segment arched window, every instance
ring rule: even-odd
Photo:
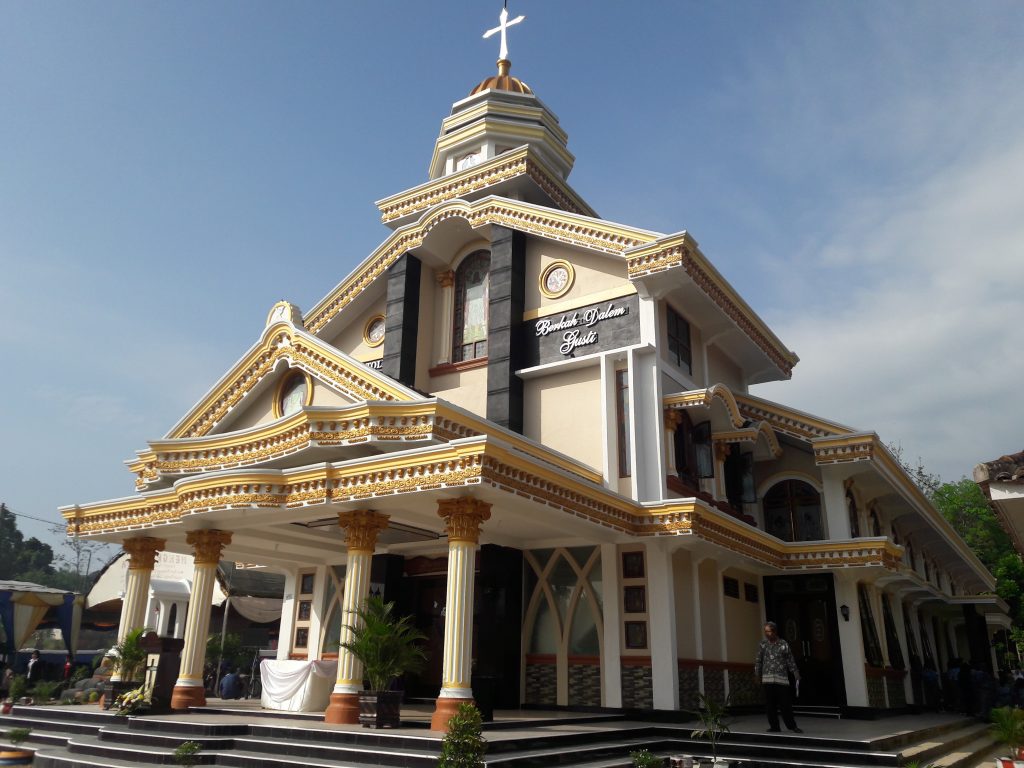
[[[312,396],[311,382],[305,373],[299,370],[293,370],[282,379],[279,387],[274,405],[275,416],[279,418],[287,416],[297,412],[304,407],[311,404]]]
[[[455,272],[455,293],[452,362],[459,362],[487,356],[488,301],[489,299],[488,278],[490,263],[490,254],[486,251],[477,251],[463,260]]]
[[[856,501],[852,493],[847,491],[846,496],[848,511],[851,538],[856,538],[860,536],[859,517],[859,513]]]
[[[786,541],[809,541],[822,539],[821,510],[820,497],[817,491],[807,483],[799,480],[788,480],[775,484],[764,497],[764,508],[765,526],[768,533]]]
[[[881,537],[881,528],[878,516],[876,510],[872,509],[870,513],[870,517],[871,535],[874,537]]]

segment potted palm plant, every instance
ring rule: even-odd
[[[147,628],[136,628],[127,632],[118,643],[111,648],[109,655],[112,661],[112,669],[120,674],[120,681],[110,681],[105,684],[103,694],[103,705],[105,709],[110,709],[118,697],[135,687],[134,683],[144,668],[148,654],[142,643],[143,636],[151,630]]]
[[[725,721],[727,711],[728,701],[722,704],[700,692],[699,694],[700,708],[697,714],[702,727],[692,731],[691,737],[697,739],[706,739],[710,741],[714,768],[728,768],[729,762],[725,760],[719,760],[717,756],[718,743],[723,735],[731,731]]]
[[[418,670],[426,658],[419,643],[427,638],[412,625],[410,617],[396,617],[393,604],[378,597],[370,597],[357,612],[359,622],[345,627],[350,633],[349,639],[341,645],[363,664],[365,678],[371,687],[360,696],[360,725],[371,728],[396,727],[400,726],[400,708],[403,692],[399,690],[390,690],[394,682],[404,673]]]
[[[9,749],[0,746],[0,765],[9,766],[31,766],[34,758],[34,750],[20,746],[29,736],[31,731],[27,728],[11,728],[6,733],[6,738],[13,747]]]
[[[1024,711],[1010,707],[1001,707],[991,710],[991,716],[992,724],[990,728],[991,735],[999,742],[1006,745],[1010,752],[1010,756],[997,758],[998,764],[1004,768],[1018,768],[1024,764],[1020,759],[1021,746],[1024,741]]]

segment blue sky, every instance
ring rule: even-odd
[[[449,107],[494,70],[498,41],[480,39],[500,11],[499,2],[19,2],[0,0],[0,297],[7,321],[0,325],[0,499],[19,512],[58,521],[57,506],[128,495],[133,481],[121,462],[167,430],[259,335],[270,306],[283,297],[307,310],[386,237],[372,201],[424,182],[434,140]],[[802,359],[791,381],[754,392],[882,436],[949,480],[970,473],[973,464],[1021,449],[1019,321],[1024,275],[1024,5],[1019,2],[596,2],[585,0],[510,0],[510,11],[528,19],[509,33],[513,68],[560,117],[578,162],[570,181],[604,218],[666,232],[688,229],[714,264]]]

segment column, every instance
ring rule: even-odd
[[[371,510],[356,510],[339,513],[339,525],[346,531],[347,563],[341,610],[342,614],[336,685],[331,695],[329,705],[324,714],[325,722],[354,724],[358,723],[359,709],[358,697],[363,688],[363,665],[343,646],[352,638],[352,627],[359,625],[358,610],[363,606],[369,594],[372,559],[379,532],[387,527],[388,516]]]
[[[622,707],[621,664],[621,586],[617,564],[619,556],[617,546],[613,543],[601,543],[601,558],[603,601],[603,656],[601,660],[601,668],[603,695],[602,706],[616,708]]]
[[[194,549],[194,575],[185,628],[184,645],[182,649],[179,676],[172,693],[171,710],[185,711],[192,706],[202,706],[206,702],[203,681],[203,673],[213,591],[216,581],[216,571],[224,547],[230,543],[232,534],[228,531],[214,530],[187,531],[186,540]]]
[[[849,620],[843,618],[840,611],[840,620],[838,624],[840,648],[843,666],[847,700],[847,705],[851,707],[868,707],[868,694],[865,667],[866,661],[860,617],[859,602],[856,575],[839,572],[836,576],[836,601],[839,606],[846,605],[849,609]]]
[[[648,574],[650,639],[653,709],[675,710],[679,709],[679,680],[675,612],[674,582],[672,570],[672,557],[663,541],[652,541],[645,544]]]
[[[278,645],[276,656],[276,660],[288,660],[290,655],[292,640],[294,634],[295,614],[295,594],[297,587],[297,569],[292,567],[285,574],[281,618],[279,626]]]
[[[851,539],[852,534],[850,525],[848,503],[846,497],[847,486],[846,481],[849,476],[849,468],[845,466],[836,466],[832,465],[821,467],[823,487],[822,499],[828,538],[835,540]]]
[[[166,540],[147,537],[140,537],[125,540],[122,547],[129,556],[127,580],[117,637],[119,643],[131,631],[145,626],[150,583],[157,552],[164,548]],[[121,674],[119,670],[110,677],[112,682],[121,680]]]
[[[436,366],[451,362],[452,344],[452,329],[454,313],[454,288],[455,272],[450,270],[437,273],[436,280],[438,285],[441,289],[440,310],[438,316],[442,318],[439,336],[437,338],[437,346],[434,351],[434,358]]]
[[[677,465],[675,453],[675,439],[676,431],[683,418],[682,413],[676,409],[664,409],[663,413],[665,433],[665,437],[664,454],[666,458],[667,475],[672,476],[677,476]]]
[[[491,504],[469,497],[438,500],[438,513],[445,521],[449,544],[449,553],[446,594],[442,686],[431,722],[431,730],[446,732],[448,721],[457,711],[460,704],[472,701],[471,674],[475,555],[479,541],[480,525],[490,517]]]

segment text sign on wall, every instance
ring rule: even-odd
[[[545,316],[523,324],[524,368],[606,351],[639,343],[640,337],[638,317],[638,295],[632,295],[578,308],[568,312]]]

